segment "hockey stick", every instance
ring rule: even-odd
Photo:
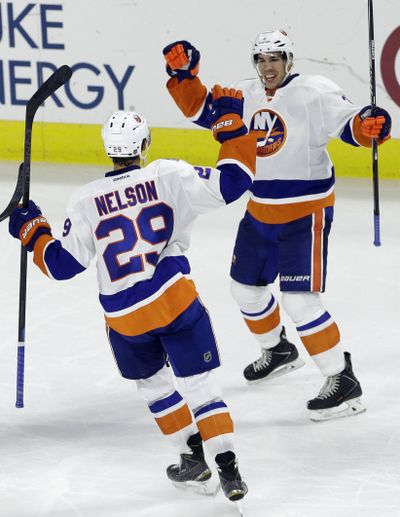
[[[22,196],[23,186],[23,162],[19,168],[17,183],[13,194],[11,199],[9,203],[5,209],[0,215],[0,222],[1,222],[10,216],[14,209],[18,204]]]
[[[31,148],[32,132],[33,120],[38,109],[48,97],[69,80],[72,74],[71,68],[64,64],[58,69],[44,82],[30,99],[27,104],[25,118],[24,160],[21,166],[22,172],[22,204],[27,209],[29,200],[30,180]],[[21,245],[20,265],[19,306],[18,333],[17,362],[16,407],[20,408],[24,407],[24,377],[25,355],[25,327],[26,305],[27,262],[27,251],[25,247]]]
[[[374,214],[374,246],[381,246],[380,233],[380,219],[379,196],[379,185],[378,162],[378,151],[377,138],[372,138],[372,160],[373,182]],[[376,109],[376,88],[375,65],[375,47],[374,28],[373,5],[373,0],[368,0],[369,39],[369,62],[370,84],[372,115],[374,116]]]

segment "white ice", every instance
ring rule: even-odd
[[[372,181],[338,179],[336,217],[331,236],[327,291],[324,297],[327,308],[340,325],[344,347],[352,353],[354,369],[362,383],[367,413],[320,424],[309,421],[304,404],[319,391],[323,380],[296,335],[293,325],[283,316],[290,338],[298,345],[307,366],[281,378],[251,388],[245,384],[241,369],[259,355],[258,347],[249,334],[229,293],[229,264],[235,234],[246,200],[199,219],[193,234],[190,256],[198,289],[211,314],[223,362],[217,373],[236,425],[236,441],[241,470],[250,488],[243,505],[246,517],[400,517],[400,314],[400,182],[381,181],[382,247],[373,247]],[[57,283],[46,278],[29,262],[26,351],[25,409],[15,409],[15,382],[19,270],[19,244],[7,234],[7,221],[0,224],[1,315],[0,342],[0,517],[235,517],[236,508],[219,493],[215,499],[176,490],[165,477],[165,468],[178,457],[161,435],[132,383],[120,377],[104,334],[104,322],[97,298],[95,266],[69,282]],[[51,223],[56,235],[60,235],[68,196],[76,186],[104,173],[100,168],[33,164],[31,198],[36,200]],[[0,175],[0,212],[6,205],[12,191],[17,168],[16,164],[2,163]]]

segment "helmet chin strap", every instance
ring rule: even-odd
[[[141,162],[141,166],[146,164],[148,154],[150,145],[148,145],[147,140],[143,140],[147,143],[145,143],[145,148],[144,152],[141,148],[139,151],[139,155]]]

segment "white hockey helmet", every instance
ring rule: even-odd
[[[286,71],[285,80],[288,76],[293,63],[293,43],[284,30],[268,30],[258,34],[253,44],[251,54],[252,63],[256,70],[262,82],[265,84],[265,80],[259,70],[257,62],[257,56],[260,54],[265,54],[277,52],[285,53],[286,57],[286,64],[285,69]]]
[[[151,141],[150,132],[146,120],[136,112],[130,111],[116,111],[107,120],[103,126],[102,131],[102,137],[106,153],[110,157],[139,157],[145,161]],[[145,146],[142,145],[145,141]]]
[[[256,56],[260,54],[264,54],[276,52],[281,52],[285,53],[288,61],[293,59],[293,43],[290,39],[285,31],[281,30],[267,30],[269,31],[262,32],[258,34],[252,47],[252,53],[251,51],[253,65],[256,66]]]

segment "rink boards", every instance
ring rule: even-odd
[[[104,152],[100,132],[101,125],[96,124],[70,124],[37,122],[34,126],[33,135],[32,154],[33,160],[44,162],[86,164],[109,164]],[[209,165],[215,164],[218,154],[219,145],[214,141],[210,133],[204,130],[175,128],[152,128],[152,144],[149,159],[166,158],[182,159],[194,164]],[[371,173],[371,153],[370,149],[352,147],[343,143],[339,140],[332,140],[328,148],[334,165],[337,176],[356,177],[369,177]],[[0,149],[0,160],[21,160],[23,155],[24,124],[20,121],[0,121],[0,132],[2,136],[2,145]],[[400,139],[392,139],[379,149],[379,173],[382,178],[400,178]]]

